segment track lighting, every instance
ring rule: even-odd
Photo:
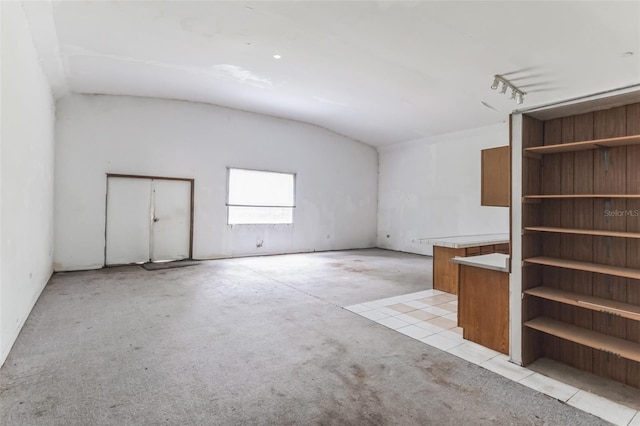
[[[500,75],[495,75],[494,80],[491,86],[491,90],[497,90],[501,82],[502,83],[502,87],[499,94],[506,94],[508,89],[511,89],[511,95],[510,99],[515,100],[517,104],[522,104],[524,101],[524,96],[526,93],[519,89],[511,82]]]

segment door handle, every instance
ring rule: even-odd
[[[153,222],[158,222],[159,220],[159,218],[155,218],[154,217]]]

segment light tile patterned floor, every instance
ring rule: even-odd
[[[387,298],[345,307],[348,310],[419,341],[459,357],[526,386],[615,424],[623,426],[640,426],[640,412],[633,409],[556,380],[510,362],[508,356],[462,338],[462,328],[457,327],[457,296],[432,289],[423,291]]]

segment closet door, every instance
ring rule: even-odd
[[[106,243],[106,255],[105,264],[114,265],[142,262],[148,262],[150,258],[151,189],[152,180],[144,179],[113,177],[108,177],[107,182]]]
[[[152,201],[153,209],[151,243],[151,261],[176,260],[189,258],[190,238],[191,183],[187,181],[154,179],[152,183]]]

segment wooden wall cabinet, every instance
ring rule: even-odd
[[[548,357],[589,372],[640,388],[640,102],[613,108],[544,120],[526,115],[522,116],[522,280],[523,302],[522,361],[525,366],[540,357]]]
[[[510,146],[504,146],[495,148],[485,149],[481,151],[481,205],[486,206],[501,206],[508,207],[510,202]]]

